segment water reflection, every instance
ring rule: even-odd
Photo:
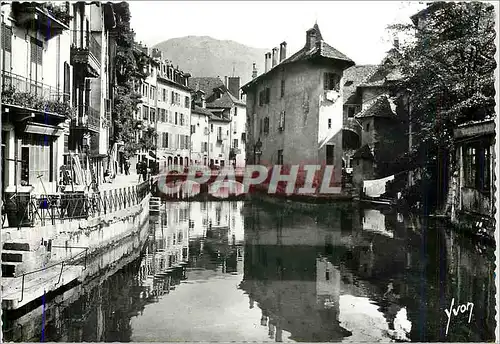
[[[44,322],[43,337],[45,341],[303,341],[352,341],[488,341],[493,339],[495,286],[493,276],[493,251],[437,224],[380,209],[330,208],[309,216],[248,202],[172,202],[162,205],[161,216],[151,219],[149,237],[141,257],[112,275],[74,289],[15,321],[8,319],[4,332],[5,340],[39,341],[42,337],[42,318]],[[473,319],[468,324],[468,314],[453,316],[446,336],[447,317],[444,310],[449,308],[453,297],[456,304],[474,303]]]

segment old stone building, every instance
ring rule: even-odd
[[[96,186],[102,182],[108,150],[111,108],[111,94],[109,73],[113,52],[109,47],[109,32],[116,23],[112,5],[95,3],[23,3],[16,2],[1,4],[2,22],[2,171],[4,191],[18,194],[44,195],[57,193],[63,165],[70,166],[69,178],[73,187],[82,191],[92,184]]]
[[[343,112],[341,80],[345,69],[353,65],[353,61],[324,41],[318,25],[316,23],[313,28],[307,30],[305,46],[287,59],[286,54],[286,42],[281,43],[279,51],[275,47],[272,52],[265,55],[265,72],[242,87],[242,91],[246,94],[248,139],[247,144],[247,162],[267,165],[300,164],[311,164],[334,165],[334,173],[332,185],[338,186],[340,193],[342,162],[342,144]]]
[[[246,109],[245,102],[242,101],[239,90],[240,84],[240,77],[226,77],[224,83],[219,77],[196,77],[190,79],[190,87],[196,91],[200,90],[204,92],[206,108],[212,114],[209,119],[210,123],[209,161],[209,165],[221,167],[229,165],[240,168],[245,166],[245,156],[246,126]]]
[[[409,127],[407,98],[405,92],[397,87],[396,82],[400,79],[398,41],[396,40],[395,45],[388,53],[380,65],[375,68],[367,68],[369,75],[356,88],[345,107],[348,122],[356,123],[355,127],[360,134],[359,147],[350,158],[349,166],[352,166],[352,179],[355,187],[360,188],[365,180],[377,179],[401,172],[403,168],[398,162],[398,158],[408,151]]]

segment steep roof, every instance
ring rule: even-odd
[[[214,92],[214,89],[224,85],[223,81],[220,78],[216,77],[191,77],[189,80],[189,87],[195,90],[195,91],[200,90],[202,90],[205,94],[207,98],[211,96]]]
[[[395,109],[393,109],[394,105],[391,106],[391,103],[387,96],[381,95],[374,100],[371,105],[366,108],[354,117],[356,118],[377,117],[392,118],[396,118]]]
[[[192,113],[200,114],[203,115],[210,116],[213,114],[210,111],[197,105],[196,104],[192,110]]]
[[[317,42],[321,42],[310,48],[307,47],[307,42],[304,47],[291,56],[270,69],[269,71],[260,75],[240,88],[244,91],[269,75],[279,67],[287,64],[310,60],[319,57],[336,60],[342,62],[348,67],[353,66],[355,63],[349,58],[347,56],[323,41],[321,33],[317,24],[315,24],[312,28],[306,31],[308,32],[315,29]]]
[[[245,103],[239,100],[231,94],[220,78],[216,77],[194,77],[189,79],[189,85],[192,89],[197,90],[201,90],[205,93],[206,97],[207,104],[207,108],[230,108],[236,104],[245,105]],[[219,98],[214,98],[214,90],[220,89],[221,97]]]
[[[349,68],[344,71],[343,76],[344,81],[343,90],[344,104],[349,103],[353,97],[356,93],[357,87],[374,73],[378,69],[379,65],[357,65]]]

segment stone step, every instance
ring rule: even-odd
[[[23,260],[23,256],[27,255],[30,251],[27,251],[7,250],[2,250],[2,254],[1,259],[2,257],[2,262],[22,262]]]
[[[10,262],[6,263],[2,262],[2,277],[17,277],[16,272],[18,269],[18,267],[23,263],[21,262]]]
[[[30,251],[30,247],[29,243],[8,242],[7,242],[3,244],[3,250],[24,251]]]

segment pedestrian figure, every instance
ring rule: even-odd
[[[129,160],[126,160],[124,165],[126,166],[124,166],[125,170],[125,175],[130,175],[130,164]]]

